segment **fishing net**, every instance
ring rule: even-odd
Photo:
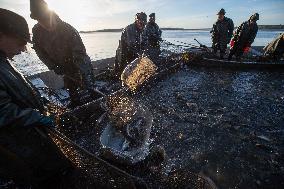
[[[79,168],[85,172],[86,181],[83,185],[82,188],[93,186],[100,186],[100,188],[134,188],[135,178],[121,172],[102,161],[96,158],[100,148],[101,147],[99,138],[105,126],[96,124],[99,116],[95,115],[90,117],[88,120],[82,121],[70,118],[69,121],[59,126],[58,130],[68,137],[68,138],[55,132],[50,132],[50,135],[58,146],[68,159],[69,159]],[[214,184],[203,177],[188,170],[175,170],[169,169],[166,161],[165,163],[151,171],[147,168],[137,166],[127,167],[120,166],[120,168],[124,169],[133,175],[139,176],[145,180],[150,188],[190,188],[197,189],[214,188]],[[133,67],[126,77],[122,78],[124,82],[130,89],[135,90],[138,86],[142,84],[158,71],[157,68],[147,58],[143,58],[136,67]],[[123,94],[110,95],[108,101],[108,105],[111,110],[118,113],[125,104],[129,106],[135,106],[131,100],[125,96],[125,92],[122,92]],[[183,51],[182,53],[171,53],[168,57],[167,65],[164,65],[165,69],[159,71],[168,74],[178,63],[190,60],[194,56]],[[129,119],[132,113],[131,109],[122,110],[123,116],[120,121],[123,122]],[[49,107],[56,113],[59,110],[54,106]]]
[[[79,148],[54,132],[49,132],[50,135],[56,144],[61,150],[67,158],[73,162],[78,168],[84,171],[84,182],[82,188],[94,187],[105,188],[134,188],[134,183],[133,179],[129,178],[126,176],[118,172],[117,170],[94,158],[94,155],[90,153]]]
[[[83,185],[91,186],[98,185],[104,188],[133,188],[133,179],[111,167],[95,158],[93,154],[98,154],[100,146],[100,142],[99,138],[104,128],[103,124],[100,126],[96,124],[97,118],[91,118],[80,126],[77,126],[78,122],[74,121],[69,121],[69,127],[58,128],[73,141],[80,145],[81,149],[69,142],[63,137],[51,132],[50,135],[65,155],[78,167],[86,172],[86,181]],[[172,169],[168,170],[168,166],[166,162],[165,163],[151,171],[147,168],[138,166],[121,166],[119,167],[134,175],[143,178],[150,188],[184,188],[201,189],[214,188],[214,184],[213,184],[205,178],[188,170]],[[108,103],[109,108],[114,112],[118,113],[122,107],[129,106],[135,106],[132,100],[123,93],[116,93],[116,95],[110,95]],[[131,107],[130,109],[124,108],[124,115],[126,116],[121,118],[121,123],[130,118],[133,113]]]
[[[147,80],[156,73],[157,67],[149,58],[145,57],[141,57],[136,59],[127,66],[124,70],[121,76],[121,78],[123,85],[126,85],[131,91],[135,91],[136,90],[138,86],[140,86]]]

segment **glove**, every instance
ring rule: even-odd
[[[55,120],[53,116],[41,116],[40,121],[39,119],[39,124],[43,126],[45,126],[55,128],[56,124],[55,125]]]
[[[233,48],[235,43],[234,39],[233,41],[232,39],[230,42],[230,47]]]
[[[245,53],[249,52],[251,45],[250,44],[246,44],[245,46],[244,44],[243,52]]]

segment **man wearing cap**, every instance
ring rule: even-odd
[[[229,44],[231,38],[233,33],[234,28],[234,24],[232,20],[229,18],[225,17],[225,10],[222,8],[218,13],[218,18],[216,22],[215,22],[211,31],[212,35],[212,47],[214,51],[214,53],[217,53],[218,50],[220,50],[220,58],[223,59],[225,53],[227,48],[227,44]]]
[[[228,60],[231,60],[233,55],[235,55],[237,60],[241,60],[240,59],[244,52],[248,52],[249,48],[250,48],[252,43],[253,43],[258,31],[258,26],[256,22],[259,20],[259,15],[260,14],[256,13],[252,15],[249,20],[242,23],[237,29],[234,33],[231,43],[230,53],[228,57]]]
[[[39,94],[34,90],[29,82],[12,66],[8,60],[25,50],[26,43],[30,41],[30,37],[27,23],[23,17],[15,13],[5,9],[0,8],[0,99],[0,177],[14,180],[17,183],[31,185],[36,185],[41,184],[46,185],[51,179],[55,182],[67,171],[73,167],[71,163],[65,157],[46,133],[45,128],[55,126],[53,118],[46,115],[44,106],[41,101]]]
[[[80,98],[78,95],[78,91],[83,90],[88,90],[93,96],[94,92],[94,79],[93,70],[90,58],[87,54],[85,47],[78,32],[70,25],[61,20],[57,14],[49,10],[45,1],[41,0],[30,0],[31,17],[39,22],[33,27],[33,46],[38,56],[42,61],[50,70],[54,70],[56,74],[63,75],[65,88],[68,88],[71,99],[71,106],[74,107],[80,104]]]
[[[147,15],[143,12],[136,14],[134,23],[129,25],[123,29],[121,37],[118,48],[116,52],[115,67],[115,71],[116,75],[120,75],[126,66],[130,63],[140,55],[142,55],[143,51],[145,50],[147,45],[147,41],[144,34],[144,30],[147,20]]]
[[[157,23],[155,21],[155,13],[151,13],[149,16],[149,21],[146,26],[145,30],[145,34],[147,41],[147,45],[148,45],[147,49],[150,56],[151,60],[156,60],[160,53],[160,43],[158,43],[162,40],[161,38],[162,32],[159,27]]]

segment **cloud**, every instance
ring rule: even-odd
[[[239,0],[237,4],[235,0],[216,0],[218,1],[206,0],[199,1],[193,0],[180,0],[176,1],[168,0],[45,0],[51,5],[55,7],[57,12],[63,20],[71,24],[79,30],[90,30],[108,28],[119,28],[124,27],[130,23],[133,22],[135,13],[143,11],[149,14],[152,12],[157,12],[157,22],[163,27],[175,27],[194,28],[211,27],[216,18],[216,12],[221,8],[225,8],[228,17],[232,18],[237,26],[238,25],[245,20],[254,12],[259,12],[261,17],[259,23],[264,24],[283,24],[283,16],[284,4],[283,0]],[[29,0],[0,0],[0,4],[2,8],[6,8],[14,11],[24,16],[27,20],[31,27],[36,22],[29,18]]]

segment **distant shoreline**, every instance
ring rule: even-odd
[[[259,29],[262,30],[279,30],[284,31],[284,25],[259,25]],[[206,28],[194,29],[178,28],[161,28],[161,30],[166,31],[198,31],[196,30],[207,31],[211,29],[212,28]],[[78,33],[92,33],[109,32],[122,32],[123,28],[119,29],[106,29],[90,31],[81,31]]]

